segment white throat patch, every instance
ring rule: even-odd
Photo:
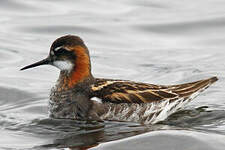
[[[55,61],[54,60],[53,65],[61,70],[65,70],[70,71],[73,69],[73,64],[69,61]]]

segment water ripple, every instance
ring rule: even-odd
[[[19,30],[23,32],[34,33],[51,34],[69,34],[73,33],[80,34],[86,33],[93,34],[100,34],[103,32],[99,30],[96,30],[98,29],[83,26],[75,25],[51,25],[47,26],[34,26],[22,27],[16,30]]]

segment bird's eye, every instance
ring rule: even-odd
[[[67,53],[68,51],[65,49],[61,47],[60,48],[56,48],[54,51],[55,55],[62,55]]]
[[[64,47],[60,46],[58,48],[57,46],[54,50],[55,52],[61,49],[62,48]]]
[[[71,51],[68,49],[62,46],[58,47],[54,48],[56,49],[52,49],[51,55],[53,56],[53,55],[57,57],[58,58],[64,57],[63,58],[67,57],[68,59],[71,58],[71,59],[75,59],[75,56],[73,55],[75,55],[73,51]]]

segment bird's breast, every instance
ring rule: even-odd
[[[58,90],[58,89],[54,87],[51,91],[49,103],[49,116],[55,118],[66,118],[73,119],[86,120],[88,117],[88,112],[91,106],[91,101],[90,103],[89,97],[84,94],[79,92],[75,92],[73,89],[65,90]]]

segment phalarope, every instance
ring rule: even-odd
[[[147,124],[153,124],[163,120],[173,113],[180,109],[189,102],[201,92],[213,83],[218,80],[217,77],[214,77],[190,83],[175,85],[157,85],[145,83],[139,83],[126,80],[119,80],[96,78],[91,74],[91,65],[88,48],[87,48],[82,39],[77,36],[68,35],[59,38],[54,41],[50,49],[50,52],[47,58],[33,64],[27,66],[21,69],[22,70],[42,65],[53,65],[61,70],[57,84],[52,88],[50,96],[49,107],[50,117],[57,118],[65,118],[83,120],[95,120],[99,121],[106,120],[129,121]]]

